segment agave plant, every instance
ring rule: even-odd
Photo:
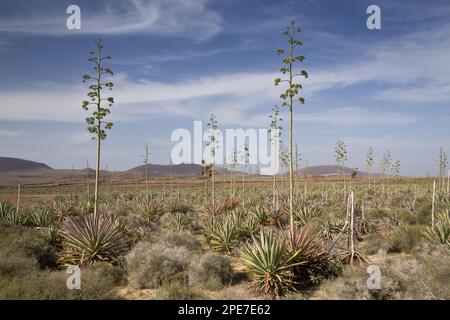
[[[31,222],[35,227],[42,228],[47,228],[51,226],[56,222],[56,218],[52,211],[47,208],[43,207],[39,207],[34,210],[31,215]]]
[[[437,195],[436,198],[436,203],[440,206],[444,208],[449,208],[450,211],[450,197],[446,195]]]
[[[145,200],[141,202],[138,202],[135,209],[136,213],[140,215],[149,221],[153,221],[157,220],[157,219],[162,212],[162,206],[157,201],[153,200]]]
[[[237,232],[237,240],[244,239],[250,237],[259,231],[261,227],[260,223],[259,223],[255,217],[247,215],[241,210],[235,212],[229,217],[236,228]]]
[[[168,200],[165,206],[165,210],[170,213],[174,213],[178,212],[185,213],[189,212],[191,209],[191,208],[187,202],[183,200],[177,198],[173,198],[169,200]]]
[[[55,213],[56,216],[62,217],[71,213],[72,209],[75,205],[77,203],[73,202],[66,202],[62,197],[58,196],[53,199],[53,200],[50,206],[50,210]]]
[[[259,224],[264,225],[269,225],[271,216],[271,212],[269,208],[263,205],[259,204],[257,204],[252,210],[252,214],[258,222]]]
[[[331,258],[325,250],[323,244],[318,235],[318,233],[312,233],[306,224],[304,227],[294,229],[294,232],[289,231],[287,235],[288,251],[291,258],[291,261],[295,263],[293,270],[296,281],[300,283],[309,282],[312,276],[316,277],[320,273],[324,274],[328,272],[330,260]]]
[[[168,222],[169,224],[170,229],[175,232],[179,232],[183,230],[188,226],[189,222],[189,220],[187,216],[183,213],[178,212],[171,215]]]
[[[117,203],[111,202],[101,202],[103,203],[99,203],[99,208],[101,212],[109,212],[114,210],[118,210],[118,206]]]
[[[225,211],[224,208],[225,208],[223,204],[219,202],[215,202],[214,204],[210,203],[205,204],[200,210],[201,217],[204,219],[208,219],[207,218],[216,216],[224,212]]]
[[[377,231],[377,227],[375,223],[367,220],[365,219],[361,219],[361,220],[356,222],[355,229],[357,235],[363,235],[375,232]]]
[[[237,198],[227,197],[226,197],[223,202],[222,209],[223,207],[223,211],[230,211],[236,209],[239,205],[240,203],[238,199]]]
[[[285,208],[280,206],[275,208],[274,208],[270,206],[266,202],[266,207],[267,205],[270,209],[270,213],[269,224],[272,225],[276,225],[278,224],[280,219],[284,213],[285,212]]]
[[[55,247],[61,247],[62,241],[62,239],[59,231],[57,227],[52,225],[52,226],[47,227],[42,229],[44,233],[44,237],[47,243]]]
[[[319,236],[322,241],[327,242],[327,243],[332,241],[341,231],[341,230],[345,223],[344,221],[340,221],[332,222],[325,220],[321,225],[321,229],[319,232]]]
[[[447,212],[443,212],[436,217],[434,228],[430,227],[426,227],[424,233],[427,238],[434,243],[446,245],[450,247],[450,216]]]
[[[247,211],[239,210],[235,210],[237,211],[233,211],[229,217],[234,225],[238,227],[243,225],[246,218],[246,214],[244,213]]]
[[[63,241],[63,253],[60,259],[62,263],[71,264],[90,264],[96,261],[103,261],[109,263],[117,263],[121,254],[128,248],[129,240],[126,236],[126,231],[123,226],[114,215],[108,214],[96,215],[90,214],[79,216],[67,216],[62,227],[61,234]]]
[[[135,195],[133,193],[129,192],[128,193],[122,194],[120,195],[120,199],[124,201],[133,201],[135,199]]]
[[[251,217],[247,217],[243,222],[244,223],[240,226],[241,236],[246,238],[254,235],[260,230],[262,226],[261,225],[255,218]]]
[[[76,204],[75,211],[75,213],[81,215],[88,214],[94,211],[94,202],[89,199],[85,199],[80,201]],[[62,212],[61,217],[65,216],[64,212]]]
[[[0,220],[6,220],[6,216],[8,216],[13,209],[10,206],[7,202],[1,201],[0,202]]]
[[[320,213],[320,209],[318,206],[310,205],[302,205],[294,210],[293,214],[294,218],[294,220],[298,225],[303,226],[309,223],[313,218],[318,216]]]
[[[385,217],[378,221],[377,222],[375,226],[376,231],[379,232],[384,232],[389,231],[393,229],[401,224],[401,221],[393,217],[389,216],[390,217]]]
[[[327,254],[323,249],[323,245],[317,234],[313,235],[308,226],[303,226],[303,227],[295,229],[294,233],[289,231],[287,238],[288,250],[293,259],[300,265],[321,261],[327,258]]]
[[[203,232],[208,242],[213,249],[221,251],[231,251],[232,247],[238,236],[238,230],[232,220],[228,218],[224,218],[214,217],[216,218],[211,218],[204,224],[203,228]]]
[[[28,214],[27,216],[23,210],[18,210],[10,208],[3,208],[0,212],[0,219],[7,223],[15,225],[20,225],[24,226],[30,224],[30,220]]]
[[[260,231],[259,239],[253,238],[253,243],[249,244],[244,244],[244,248],[240,253],[240,262],[245,271],[251,274],[252,280],[252,286],[258,290],[261,294],[269,294],[272,299],[281,296],[288,290],[293,288],[293,276],[292,269],[295,265],[292,259],[289,255],[286,243],[283,239],[275,238],[271,228],[268,232]]]
[[[261,200],[262,199],[256,198],[247,198],[249,199],[245,199],[246,205],[248,208],[252,208],[258,206],[260,204]]]

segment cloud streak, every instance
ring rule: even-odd
[[[66,20],[68,16],[65,11],[61,11],[61,5],[56,3],[52,8],[59,8],[50,10],[35,8],[27,16],[4,18],[0,19],[0,32],[4,32],[17,34],[58,36],[70,34],[103,35],[144,34],[179,35],[204,40],[216,35],[221,29],[222,20],[218,14],[208,8],[209,0],[155,0],[151,1],[139,0],[118,0],[116,1],[103,1],[100,9],[92,13],[92,8],[84,10],[84,6],[80,4],[81,12],[81,30],[67,30],[66,25]]]
[[[115,88],[112,93],[116,101],[112,115],[115,120],[133,121],[145,116],[175,116],[195,119],[210,112],[215,112],[223,124],[250,126],[254,125],[265,126],[267,122],[267,115],[273,105],[278,102],[280,89],[272,85],[277,73],[240,73],[209,77],[205,77],[173,83],[168,83],[149,81],[133,81],[123,74],[116,75]],[[2,107],[1,120],[52,120],[74,122],[83,121],[85,115],[80,106],[86,91],[81,85],[58,89],[60,94],[39,89],[25,93],[6,92],[2,94]],[[303,114],[300,120],[313,123],[329,123],[350,125],[365,124],[410,124],[416,121],[414,117],[396,113],[376,114],[361,107],[335,107],[334,109]],[[343,77],[338,77],[338,73],[326,72],[322,73],[318,72],[309,86],[308,94],[313,95],[331,88],[349,84],[342,81]],[[324,108],[316,107],[319,111]]]

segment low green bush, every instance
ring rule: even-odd
[[[385,210],[381,209],[371,209],[373,210],[369,210],[366,214],[366,218],[370,220],[380,219],[385,218],[391,216],[391,214]]]
[[[64,270],[59,271],[41,270],[35,269],[16,277],[0,277],[0,299],[15,299],[34,300],[38,299],[49,300],[96,299],[116,299],[117,295],[114,292],[114,288],[121,283],[119,279],[121,279],[121,271],[115,267],[99,265],[81,269],[81,289],[68,289],[66,284],[68,275]]]
[[[416,224],[429,225],[431,222],[431,216],[432,206],[430,202],[425,202],[420,205],[416,210],[416,215],[415,220]]]
[[[56,249],[52,246],[47,244],[45,236],[41,231],[30,228],[2,223],[0,223],[0,255],[4,257],[2,260],[8,259],[13,260],[17,259],[22,260],[25,258],[30,258],[35,260],[41,268],[56,268],[57,264],[57,260]]]
[[[423,233],[424,227],[417,225],[403,225],[398,228],[390,233],[388,237],[388,244],[387,246],[388,252],[395,252],[399,253],[403,252],[406,253],[410,253],[422,240],[424,238]]]

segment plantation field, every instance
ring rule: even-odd
[[[228,177],[218,177],[215,186],[215,203],[211,199],[211,185],[204,180],[192,178],[153,179],[146,185],[145,181],[105,181],[100,185],[99,214],[93,215],[93,186],[85,183],[21,181],[19,197],[17,184],[10,182],[0,185],[0,299],[450,299],[450,204],[445,185],[437,183],[433,202],[433,178],[358,177],[344,181],[339,177],[297,177],[294,184],[294,229],[289,226],[289,185],[285,175],[277,177],[276,189],[271,178],[238,175],[232,180]],[[81,289],[68,289],[66,268],[70,265],[79,265],[81,272]],[[368,265],[379,268],[379,288],[368,288]]]

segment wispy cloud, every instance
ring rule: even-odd
[[[221,29],[222,18],[208,7],[209,0],[155,0],[151,1],[139,0],[118,0],[116,1],[102,1],[101,9],[95,12],[91,7],[86,11],[81,4],[81,30],[67,30],[66,25],[67,14],[61,10],[61,5],[55,5],[53,11],[37,7],[30,11],[27,16],[4,18],[0,21],[0,32],[23,33],[31,35],[64,35],[77,33],[82,34],[117,34],[146,33],[150,34],[181,35],[198,39],[206,39],[218,33]]]
[[[317,67],[309,69],[310,77],[303,83],[308,103],[314,103],[316,97],[330,89],[337,89],[363,83],[379,84],[370,92],[371,98],[396,101],[415,101],[424,102],[450,99],[450,65],[441,63],[447,60],[447,54],[450,50],[450,23],[438,29],[431,29],[406,35],[394,40],[384,41],[369,47],[363,57],[350,63],[344,59],[342,63],[334,67]],[[134,120],[144,116],[175,116],[193,118],[212,112],[217,113],[223,124],[244,125],[265,125],[267,121],[267,113],[278,100],[280,89],[273,85],[273,79],[279,75],[275,72],[251,72],[235,73],[174,81],[169,83],[146,80],[130,79],[124,74],[116,74],[113,94],[117,102],[117,108],[112,115],[115,119]],[[40,120],[83,121],[85,115],[80,106],[86,91],[82,86],[76,85],[59,86],[57,92],[43,88],[31,89],[26,93],[9,91],[2,93],[0,120]],[[380,113],[358,104],[358,108],[336,107],[334,109],[303,114],[300,121],[350,124],[411,124],[418,120],[412,116],[394,112]],[[218,54],[222,49],[203,52],[191,51],[176,56],[170,55],[158,55],[126,60],[120,63],[127,64],[137,64],[146,62],[185,58],[203,54],[208,55]],[[205,6],[208,1],[201,1],[194,5],[191,1],[182,1],[193,10],[208,11]],[[141,11],[150,6],[134,0],[130,3]],[[152,6],[160,6],[163,13],[166,7],[161,1],[152,2]],[[176,10],[172,4],[167,10],[173,15]]]
[[[9,139],[18,137],[22,136],[22,132],[18,131],[8,130],[0,129],[0,140],[3,139]]]
[[[401,113],[395,112],[388,112],[373,110],[367,108],[357,107],[340,107],[322,112],[308,113],[303,113],[296,121],[308,123],[325,123],[339,125],[406,125],[415,123],[417,120],[415,117]]]
[[[113,118],[128,121],[139,119],[143,116],[176,116],[194,119],[210,112],[216,113],[224,124],[250,126],[267,125],[267,115],[271,106],[278,102],[279,89],[272,84],[277,73],[239,73],[210,77],[202,77],[195,79],[173,83],[166,83],[143,80],[139,81],[130,80],[125,74],[118,74],[115,80],[115,88],[113,92],[116,102],[115,110],[113,114]],[[65,89],[60,87],[61,94],[56,94],[52,91],[45,91],[41,89],[24,93],[18,93],[6,92],[2,94],[2,111],[0,119],[7,120],[39,120],[80,121],[84,120],[84,113],[81,109],[80,102],[85,94],[82,86],[70,86]],[[303,114],[300,121],[342,124],[350,125],[355,124],[409,124],[417,121],[414,117],[392,112],[388,113],[380,113],[359,107],[336,107],[335,109]],[[309,93],[317,94],[326,89],[342,85],[342,78],[332,73],[318,73],[310,87]],[[260,106],[267,106],[263,110]]]
[[[189,60],[193,58],[202,57],[206,57],[214,55],[228,51],[224,49],[217,49],[213,50],[201,51],[189,50],[184,50],[182,55],[177,52],[169,52],[152,55],[148,55],[127,59],[116,60],[112,61],[113,64],[129,66],[139,65],[138,66],[146,65],[154,63],[162,62],[175,61],[182,61]]]
[[[436,85],[436,83],[431,84],[433,85],[428,85],[411,88],[394,88],[385,90],[379,94],[377,98],[381,100],[385,100],[405,102],[423,103],[430,102],[441,102],[450,100],[450,83],[444,83],[440,85]]]

